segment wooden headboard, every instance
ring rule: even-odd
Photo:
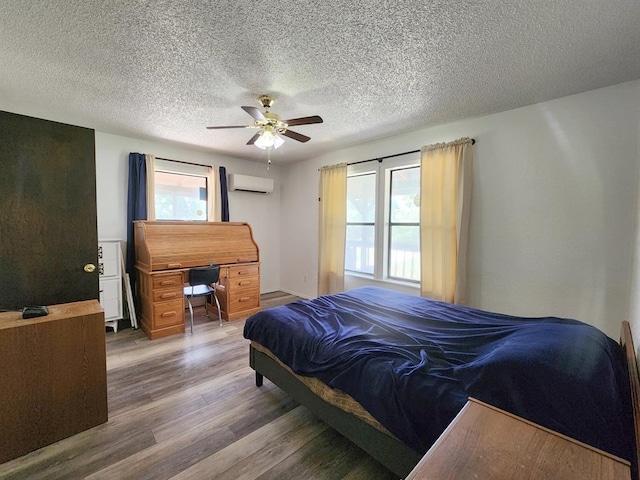
[[[627,362],[631,391],[635,437],[635,447],[631,464],[632,476],[632,480],[640,480],[639,466],[640,456],[640,378],[634,345],[631,332],[630,326],[627,321],[622,321],[621,339],[620,343],[625,352]]]

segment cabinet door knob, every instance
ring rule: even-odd
[[[86,273],[92,273],[96,270],[96,266],[93,264],[89,264],[91,263],[84,265],[84,267],[83,268]]]

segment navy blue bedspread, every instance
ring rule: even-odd
[[[623,458],[631,458],[632,441],[630,396],[624,356],[619,345],[597,329],[575,320],[555,318],[523,318],[487,312],[374,287],[363,288],[264,310],[250,317],[245,324],[244,336],[265,346],[297,374],[316,377],[328,385],[350,394],[386,428],[419,453],[425,453],[471,396]]]

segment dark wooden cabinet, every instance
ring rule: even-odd
[[[23,320],[20,312],[0,312],[0,410],[0,463],[4,462],[98,425],[107,421],[107,397],[105,332],[104,313],[97,300],[49,306],[49,316]]]

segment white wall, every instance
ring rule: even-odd
[[[618,338],[621,321],[629,316],[638,178],[638,134],[640,122],[640,80],[500,113],[425,129],[340,151],[292,166],[283,172],[283,188],[281,289],[307,297],[315,297],[317,284],[317,214],[318,168],[324,165],[360,160],[417,149],[424,145],[468,136],[476,139],[470,233],[468,304],[482,309],[526,316],[552,315],[579,319],[598,327],[614,338]]]
[[[636,349],[636,354],[640,359],[640,194],[638,194],[638,198],[636,203],[635,224],[634,249],[634,255],[632,264],[633,270],[631,286],[630,313],[628,319],[631,325],[633,338]],[[638,165],[640,165],[640,122],[637,131],[637,147],[636,156]],[[637,189],[640,193],[640,171],[637,181]],[[637,108],[640,112],[640,107]]]
[[[128,171],[128,156],[130,152],[149,153],[159,157],[208,165],[226,166],[227,173],[238,173],[256,176],[273,178],[275,184],[274,193],[267,195],[239,192],[229,192],[230,221],[246,222],[251,225],[254,237],[260,249],[261,271],[261,293],[279,290],[280,264],[280,171],[278,166],[273,164],[268,172],[264,163],[242,160],[179,147],[168,144],[96,132],[96,187],[98,218],[98,235],[100,239],[113,239],[126,240],[126,214]]]

